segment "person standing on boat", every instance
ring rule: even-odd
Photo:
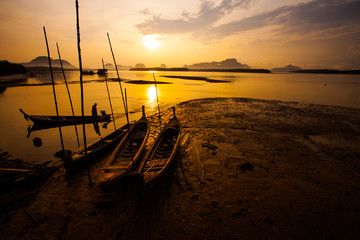
[[[97,117],[97,103],[93,103],[95,104],[92,106],[92,116],[95,121]]]

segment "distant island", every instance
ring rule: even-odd
[[[166,68],[156,67],[153,67],[149,68],[131,68],[130,71],[189,71],[189,69],[185,68]]]
[[[131,68],[130,71],[191,71],[196,72],[194,71],[201,72],[234,72],[253,73],[271,73],[271,71],[266,69],[198,69],[178,68],[164,68],[156,67],[154,68]]]
[[[187,68],[191,70],[196,70],[213,69],[211,70],[218,69],[228,69],[226,70],[233,69],[251,69],[249,68],[251,67],[246,64],[239,63],[235,58],[230,58],[219,62],[213,61],[215,62],[203,62],[190,65],[185,65],[184,68]]]
[[[1,60],[0,63],[0,76],[4,76],[14,74],[26,74],[28,71],[22,64],[12,63],[6,60]]]
[[[280,72],[278,73],[285,72],[293,72],[302,70],[302,68],[297,66],[289,65],[286,66],[278,68],[275,68],[271,69],[271,72],[275,73],[276,72]]]
[[[189,71],[193,71],[210,72],[233,72],[250,73],[271,73],[271,71],[267,69],[192,69]]]
[[[325,74],[360,74],[360,70],[342,70],[324,69],[306,69],[302,70],[294,71],[296,73],[308,73]]]
[[[23,65],[27,68],[38,67],[49,67],[49,64],[48,57],[44,56],[39,56],[29,62],[24,63],[20,63]],[[66,69],[76,69],[76,67],[72,65],[72,64],[65,60],[62,60],[62,64],[65,70]],[[50,58],[52,67],[59,68],[61,67],[60,60],[61,59],[54,59]]]
[[[133,67],[129,66],[117,65],[117,69],[120,70],[129,70]],[[106,63],[105,65],[105,69],[114,70],[115,68],[115,66],[111,63]]]
[[[146,68],[144,64],[140,63],[136,64],[134,68],[131,68],[130,71],[190,71],[213,72],[234,72],[257,73],[270,73],[270,70],[264,69],[251,69],[249,65],[239,63],[235,58],[231,58],[219,62],[213,61],[215,62],[206,62],[198,63],[190,65],[184,65],[184,67],[166,68],[166,64],[161,64],[161,67],[156,67]]]

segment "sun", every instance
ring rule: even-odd
[[[148,36],[143,36],[142,39],[143,44],[147,49],[151,50],[155,50],[159,47],[160,43],[158,39],[157,39],[155,35],[146,35]]]

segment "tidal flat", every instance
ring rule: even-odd
[[[360,196],[360,109],[294,102],[274,101],[245,98],[207,98],[182,102],[176,106],[176,114],[189,138],[175,158],[172,166],[159,183],[146,195],[138,194],[137,188],[130,184],[115,204],[100,204],[95,201],[99,191],[97,176],[110,152],[106,153],[89,167],[94,185],[89,187],[86,167],[71,177],[71,186],[67,185],[64,169],[60,169],[53,174],[35,197],[26,207],[8,213],[0,225],[1,236],[5,239],[175,239],[356,239],[360,237],[360,211],[358,203]],[[151,116],[152,134],[148,146],[157,133],[158,116]],[[172,114],[169,108],[164,114],[163,125]],[[38,219],[36,225],[26,212]]]

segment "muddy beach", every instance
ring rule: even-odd
[[[176,105],[177,116],[183,125],[183,133],[189,133],[189,140],[179,152],[169,171],[150,193],[139,195],[137,189],[133,184],[129,184],[115,204],[98,204],[96,198],[99,191],[97,176],[109,151],[89,166],[94,185],[89,188],[87,170],[83,169],[72,177],[70,187],[65,179],[65,171],[61,169],[54,173],[36,196],[23,208],[2,214],[0,223],[1,239],[358,239],[360,235],[360,109],[289,102],[237,98],[196,99]],[[157,117],[151,117],[152,125],[157,125]],[[165,119],[173,114],[168,110]]]

